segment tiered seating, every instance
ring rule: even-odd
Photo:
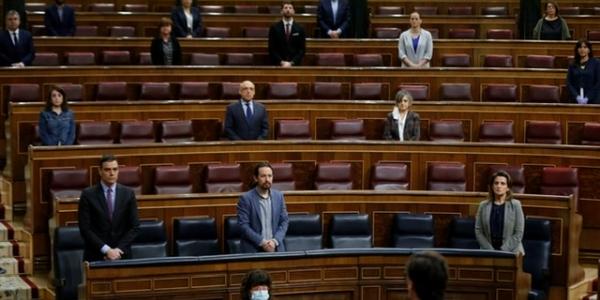
[[[131,246],[131,258],[143,258],[164,257],[168,256],[167,238],[163,221],[142,221],[140,224],[139,231]]]
[[[331,248],[368,248],[372,247],[372,236],[368,214],[334,214],[331,219],[330,228],[330,236]]]
[[[466,191],[466,174],[465,165],[461,163],[443,162],[437,162],[428,164],[428,170],[427,189],[437,191]]]
[[[219,242],[217,238],[217,233],[215,219],[213,218],[181,218],[175,219],[174,226],[174,240],[175,244],[174,249],[174,255],[179,256],[196,256],[220,254]]]
[[[316,214],[293,214],[289,216],[289,223],[287,232],[284,241],[286,251],[302,251],[319,249],[323,249],[322,239],[323,239],[320,215]]]
[[[392,231],[392,247],[411,248],[433,248],[435,244],[434,237],[434,224],[432,215],[428,214],[405,214],[402,213],[394,215]]]

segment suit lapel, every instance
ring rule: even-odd
[[[108,219],[108,209],[106,201],[105,193],[104,192],[101,184],[99,183],[97,186],[96,190],[98,202],[99,202],[98,205],[102,208],[103,212],[103,216],[107,219]]]
[[[491,240],[490,224],[490,220],[491,210],[492,205],[490,201],[488,201],[484,209],[483,214],[483,219],[482,217],[483,223],[483,227],[485,236],[490,240]]]

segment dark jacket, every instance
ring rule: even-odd
[[[330,30],[334,30],[341,29],[341,33],[340,37],[345,38],[350,38],[350,25],[351,17],[349,7],[347,0],[338,0],[338,8],[335,20],[334,22],[333,14],[331,4],[331,0],[320,0],[317,13],[317,22],[320,29],[320,36],[324,38],[328,38],[330,36],[326,33]]]
[[[23,62],[25,65],[30,66],[35,57],[35,51],[31,33],[23,29],[19,29],[18,38],[19,42],[16,47],[13,43],[9,31],[3,30],[0,34],[0,66],[9,66],[15,63]]]
[[[151,57],[153,65],[165,65],[165,61],[163,49],[163,42],[162,37],[156,37],[152,40],[151,47]],[[178,41],[175,37],[171,36],[170,41],[171,39],[173,51],[172,56],[172,65],[181,65],[182,63],[181,50],[180,45]]]
[[[578,66],[573,64],[569,66],[567,77],[567,86],[569,91],[570,101],[577,104],[576,98],[580,92],[580,87],[584,87],[584,94],[588,99],[588,104],[600,104],[600,61],[595,58],[590,58],[587,63],[584,69],[582,69]]]
[[[269,123],[268,122],[268,115],[264,106],[260,103],[253,101],[254,107],[252,118],[249,122],[244,113],[244,109],[240,100],[227,106],[224,128],[225,134],[229,140],[253,140],[266,139],[268,136]]]
[[[291,61],[293,65],[300,65],[305,54],[305,38],[306,40],[305,32],[301,25],[294,21],[291,26],[289,41],[287,37],[286,39],[284,24],[283,20],[271,25],[269,32],[269,38],[268,42],[269,48],[269,53],[273,64],[280,65],[281,61]]]
[[[44,16],[45,30],[46,28],[46,35],[51,36],[74,36],[76,28],[75,15],[73,8],[67,5],[63,5],[63,9],[62,22],[59,16],[58,11],[58,7],[55,3],[46,8]]]
[[[190,34],[194,37],[198,37],[202,35],[202,18],[199,11],[198,7],[192,7],[190,9],[193,19],[191,32],[187,26],[187,22],[183,8],[184,7],[178,6],[173,9],[171,14],[171,18],[173,22],[173,33],[175,37],[185,37]]]
[[[420,118],[417,112],[409,111],[406,117],[403,135],[404,141],[418,141],[420,138]],[[384,133],[383,135],[386,140],[399,140],[398,124],[398,120],[394,119],[392,111],[390,112],[385,120]]]

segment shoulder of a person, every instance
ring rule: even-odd
[[[515,206],[521,206],[521,204],[520,200],[514,198],[510,200],[510,203]]]
[[[413,118],[420,118],[420,115],[416,112],[411,110],[410,109],[409,114],[413,116]]]
[[[134,194],[134,190],[124,185],[117,183],[116,188],[116,189],[129,194]]]
[[[479,206],[482,206],[480,207],[488,205],[490,203],[489,199],[485,199],[485,200],[480,201]]]

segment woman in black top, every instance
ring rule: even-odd
[[[600,104],[600,61],[593,56],[592,45],[588,40],[580,40],[575,44],[574,55],[574,62],[568,67],[567,81],[567,85],[571,102],[582,104]]]
[[[159,28],[159,35],[153,39],[151,46],[151,54],[152,64],[157,65],[181,65],[181,51],[180,46],[176,38],[171,35],[172,27],[172,23],[171,19],[163,17],[161,20]]]
[[[566,22],[559,14],[559,9],[557,3],[553,1],[548,1],[545,6],[545,16],[539,20],[533,30],[533,39],[544,40],[567,40],[571,38],[568,26]]]

